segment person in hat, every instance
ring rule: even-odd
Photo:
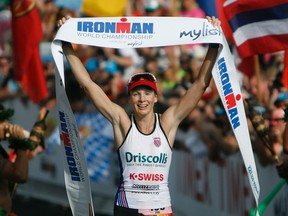
[[[212,76],[211,72],[217,57],[219,44],[210,44],[209,48],[199,73],[198,79],[194,82],[183,96],[179,100],[179,102],[169,107],[164,113],[160,114],[154,112],[154,107],[158,100],[157,89],[157,79],[150,73],[135,73],[128,81],[128,100],[132,110],[132,115],[127,114],[125,110],[117,104],[112,102],[98,85],[92,81],[81,61],[77,56],[71,44],[63,41],[62,45],[64,54],[79,84],[90,98],[95,106],[112,124],[114,133],[115,144],[119,158],[119,162],[121,173],[120,183],[115,197],[114,216],[158,215],[173,216],[170,195],[168,184],[168,178],[170,166],[172,158],[172,151],[177,129],[181,121],[188,116],[195,107],[211,81]],[[220,21],[214,17],[206,17],[215,26],[220,26]],[[61,27],[71,17],[64,17],[58,21],[58,27]]]

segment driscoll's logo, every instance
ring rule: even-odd
[[[126,152],[125,158],[127,163],[131,162],[142,163],[151,163],[166,164],[167,162],[168,157],[166,153],[160,153],[160,155],[143,155],[140,153],[136,155],[137,154],[133,154],[130,152]]]

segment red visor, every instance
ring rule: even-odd
[[[133,89],[138,86],[147,86],[151,88],[157,93],[157,88],[156,81],[157,81],[154,75],[146,72],[147,73],[140,73],[135,75],[131,77],[128,83],[128,92],[129,92]]]

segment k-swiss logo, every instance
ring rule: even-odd
[[[135,174],[137,173],[130,173],[129,177],[131,180],[146,181],[163,181],[164,179],[164,175],[162,174],[155,174],[141,173]]]
[[[161,145],[161,141],[160,137],[156,137],[152,139],[154,139],[154,144],[157,148],[158,147]]]

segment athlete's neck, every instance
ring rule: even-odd
[[[155,118],[155,114],[153,113],[150,114],[144,117],[134,116],[135,117],[134,119],[137,126],[140,131],[145,134],[149,134],[153,131],[156,119]]]

